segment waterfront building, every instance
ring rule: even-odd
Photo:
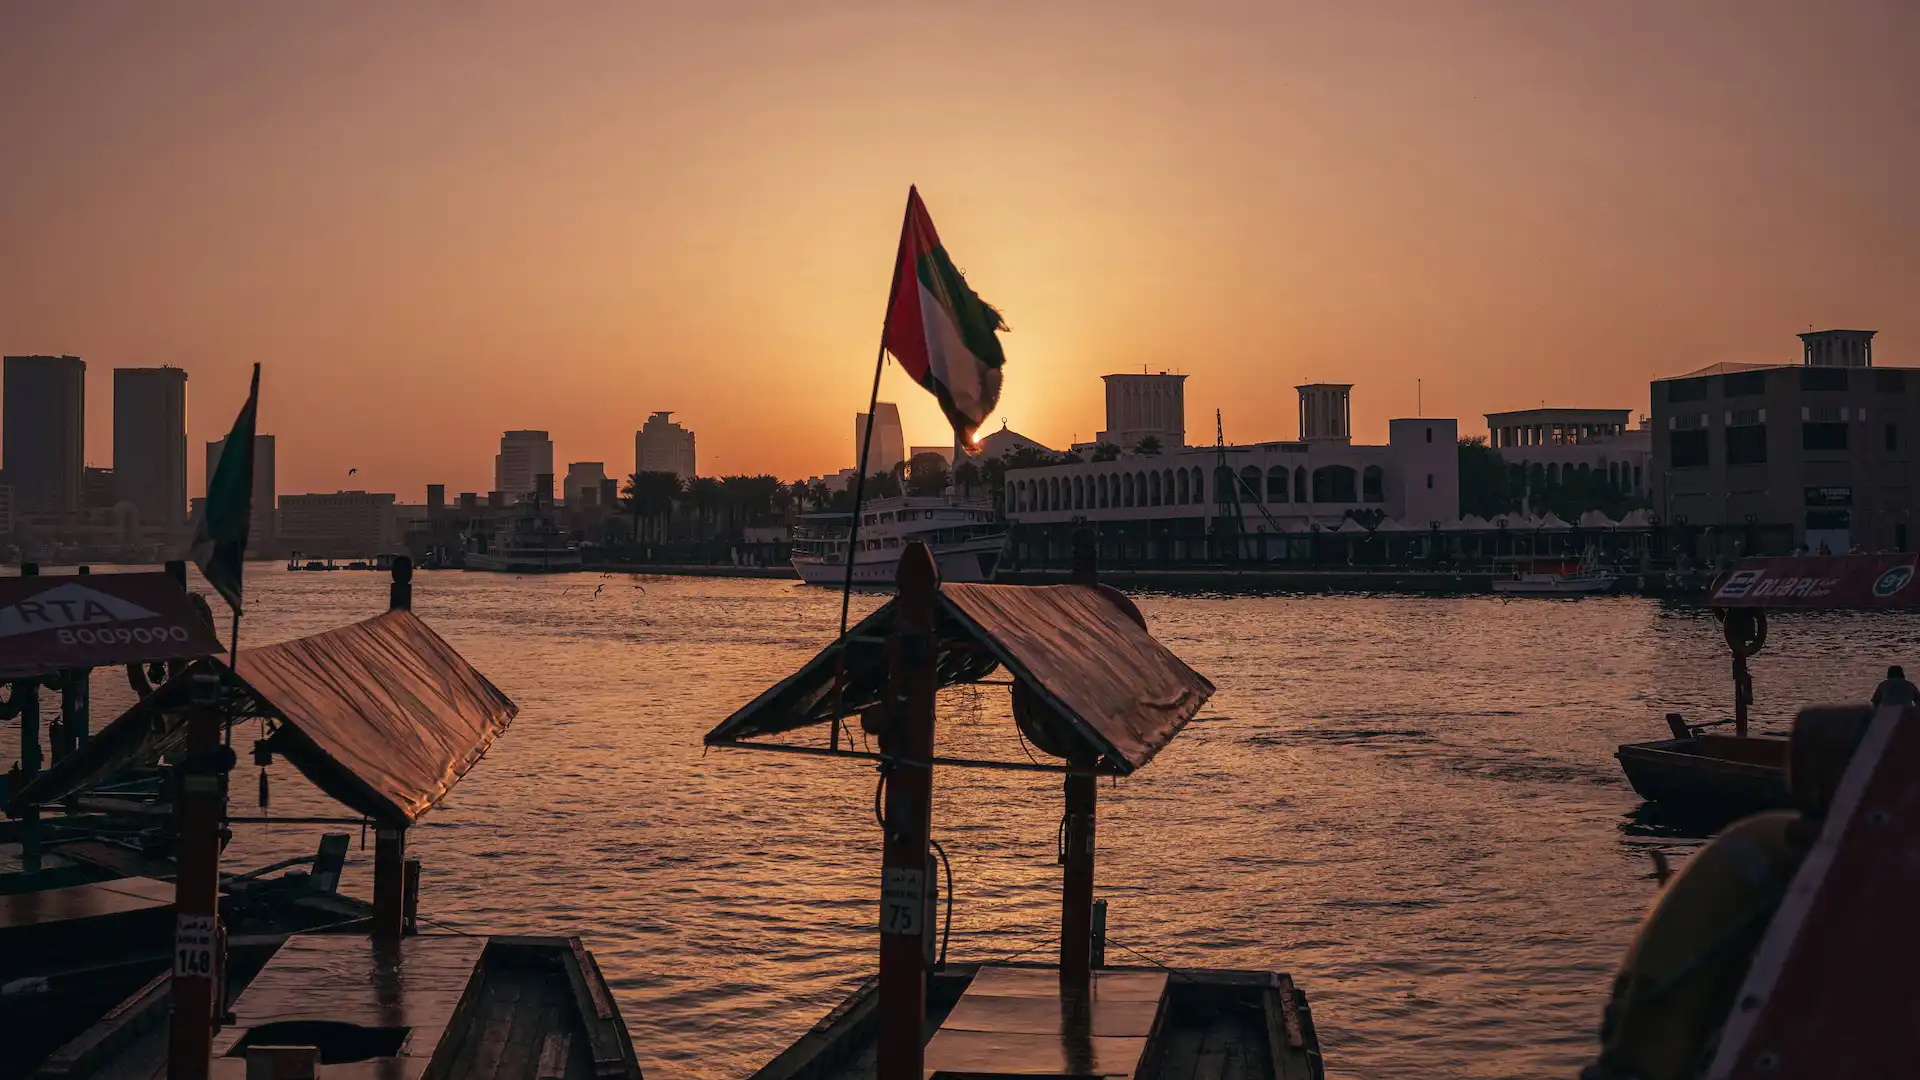
[[[635,472],[669,472],[686,481],[696,476],[696,449],[694,432],[671,420],[672,411],[655,411],[635,436]]]
[[[1668,525],[1715,529],[1724,551],[1785,552],[1797,545],[1840,552],[1853,548],[1909,550],[1920,513],[1920,478],[1912,445],[1920,412],[1920,369],[1873,366],[1870,330],[1827,330],[1803,334],[1800,364],[1722,363],[1651,383],[1654,439],[1653,509]]]
[[[1042,443],[1004,426],[1000,429],[978,438],[977,445],[981,459],[1004,457],[1024,448],[1042,454],[1052,455],[1056,452]],[[1091,451],[1092,447],[1074,447]]]
[[[1174,450],[1186,446],[1186,429],[1184,413],[1184,382],[1188,376],[1163,372],[1156,374],[1110,374],[1102,377],[1105,389],[1106,429],[1097,433],[1095,441],[1131,450],[1148,437],[1154,438],[1163,450]]]
[[[3,398],[0,414],[0,467],[4,467],[22,513],[70,513],[80,509],[83,501],[84,449],[85,362],[73,356],[5,356]]]
[[[14,522],[14,505],[15,499],[14,488],[9,484],[0,484],[0,535],[9,535],[13,532]]]
[[[83,471],[82,507],[86,509],[110,508],[120,500],[113,468],[88,466]]]
[[[1605,477],[1608,486],[1625,495],[1645,496],[1652,465],[1652,429],[1649,422],[1629,427],[1631,410],[1555,408],[1540,408],[1486,414],[1490,445],[1507,463],[1523,465],[1543,484],[1553,487],[1583,474]]]
[[[1450,418],[1391,419],[1385,445],[1353,445],[1347,430],[1347,387],[1314,383],[1300,388],[1305,438],[1227,446],[1225,472],[1220,471],[1220,451],[1213,447],[1191,447],[1153,454],[1125,452],[1113,460],[1070,463],[1007,471],[1003,512],[1017,525],[1038,526],[1049,547],[1064,549],[1073,524],[1093,523],[1125,545],[1125,558],[1205,559],[1209,535],[1215,533],[1224,495],[1239,506],[1239,532],[1257,546],[1259,536],[1339,530],[1349,518],[1392,519],[1398,529],[1431,530],[1456,520],[1459,502],[1457,420]]]
[[[274,547],[277,539],[276,502],[277,496],[275,435],[258,433],[255,437],[250,519],[250,536],[248,547],[250,551],[263,552]],[[210,480],[227,442],[225,437],[205,444],[205,476]]]
[[[907,460],[905,439],[897,405],[889,402],[877,402],[874,411],[875,419],[871,443],[867,448],[867,475],[886,473]],[[868,413],[856,413],[854,420],[852,454],[852,466],[858,470],[868,422]]]
[[[501,439],[499,452],[495,458],[495,491],[501,492],[509,504],[527,501],[536,493],[537,477],[547,476],[547,489],[538,493],[542,499],[549,501],[553,498],[551,479],[553,472],[553,446],[547,430],[514,430],[505,432]]]
[[[567,506],[576,507],[598,502],[600,486],[606,478],[604,462],[570,462],[562,486],[562,498]]]
[[[279,535],[282,545],[316,558],[363,557],[396,550],[399,541],[394,512],[396,497],[393,493],[373,493],[357,490],[328,493],[290,494],[278,499]]]
[[[119,502],[131,503],[145,526],[178,529],[185,524],[188,507],[187,472],[187,373],[181,368],[166,366],[150,368],[114,368],[113,431],[113,468]]]

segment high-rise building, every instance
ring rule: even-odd
[[[871,443],[867,448],[867,474],[871,475],[887,472],[906,460],[906,443],[897,406],[893,403],[879,402],[875,405],[876,420]],[[856,413],[854,428],[853,463],[857,469],[861,458],[862,445],[866,440],[868,413]]]
[[[591,502],[597,504],[601,480],[606,480],[604,462],[570,462],[562,487],[562,496],[568,507],[576,507]]]
[[[535,492],[538,476],[545,475],[549,478],[547,489],[539,493],[542,499],[552,500],[551,479],[553,472],[553,445],[546,430],[512,430],[503,434],[495,461],[495,491],[500,492],[509,504],[528,501]]]
[[[275,437],[270,434],[256,434],[254,445],[253,480],[250,513],[250,550],[264,550],[276,540],[276,510]],[[211,480],[227,440],[223,438],[206,444],[206,476]]]
[[[636,433],[635,472],[670,472],[684,480],[696,476],[695,434],[671,419],[671,411],[656,411],[650,415],[644,426]]]
[[[1186,446],[1184,411],[1184,375],[1163,372],[1158,374],[1116,374],[1104,376],[1107,428],[1096,435],[1096,443],[1106,443],[1131,451],[1149,436],[1157,440],[1164,452]]]
[[[183,369],[165,366],[154,368],[115,368],[114,373],[113,466],[119,501],[130,503],[137,509],[142,525],[175,528],[185,523],[188,506],[186,417],[187,409],[187,374]]]
[[[84,475],[84,416],[85,362],[74,356],[9,356],[4,358],[4,415],[0,417],[0,462],[15,493],[16,510],[23,513],[74,512],[82,506]]]
[[[88,466],[84,470],[82,506],[88,509],[111,508],[119,501],[117,484],[113,469]]]
[[[395,494],[343,491],[329,494],[291,494],[280,500],[281,541],[289,547],[313,556],[341,557],[364,556],[393,551],[400,539],[395,517]]]

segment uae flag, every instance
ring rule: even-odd
[[[914,380],[934,394],[957,435],[966,443],[996,406],[1001,387],[1004,356],[996,332],[1007,329],[999,313],[973,292],[943,247],[916,189],[910,190],[883,339],[885,348]]]
[[[207,482],[207,493],[190,552],[205,577],[238,616],[242,610],[242,571],[250,527],[259,372],[259,364],[254,365],[250,394],[224,444],[220,457]]]

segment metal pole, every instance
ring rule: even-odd
[[[92,669],[71,669],[63,674],[62,723],[68,750],[86,747],[90,737],[90,681]],[[80,576],[90,576],[90,567],[82,565],[77,569]]]
[[[1065,846],[1061,854],[1063,875],[1059,978],[1064,988],[1088,987],[1092,965],[1094,906],[1094,848],[1097,782],[1095,757],[1076,756],[1064,781],[1065,811]],[[1098,584],[1092,530],[1083,528],[1075,533],[1073,583],[1092,588]]]
[[[935,932],[927,901],[932,768],[924,763],[931,757],[934,741],[937,650],[933,636],[934,604],[939,585],[936,566],[926,545],[916,542],[904,549],[897,568],[898,614],[890,652],[887,725],[880,735],[882,750],[901,759],[886,776],[882,890],[880,920],[878,1080],[923,1080],[922,1029],[925,1021],[927,948]]]
[[[20,787],[24,788],[38,773],[41,761],[39,738],[39,680],[35,678],[13,682],[12,703],[17,707],[21,726]],[[38,806],[28,806],[22,812],[20,829],[22,870],[29,874],[38,873],[41,868],[41,841]],[[39,576],[37,563],[23,562],[20,575],[26,577]]]
[[[172,1005],[167,1080],[205,1080],[209,1076],[212,1039],[225,964],[221,954],[218,909],[218,872],[227,775],[232,765],[232,750],[220,744],[221,719],[217,709],[219,683],[212,666],[201,666],[191,680],[185,752],[179,765],[178,850],[175,902],[176,916],[171,999]]]

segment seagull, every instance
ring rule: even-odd
[[[358,472],[357,467],[353,467],[355,468],[350,468],[347,475],[352,476]]]
[[[604,588],[604,584],[599,584],[594,591],[593,596],[595,599],[599,595]]]

